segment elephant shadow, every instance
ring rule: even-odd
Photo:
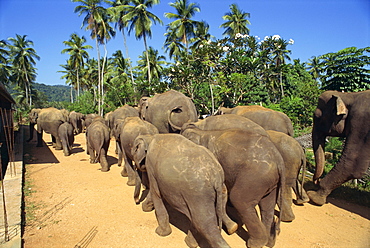
[[[60,162],[55,156],[52,150],[50,150],[55,148],[51,148],[52,144],[48,142],[46,143],[43,139],[43,146],[41,147],[36,147],[35,144],[37,142],[33,142],[25,143],[25,154],[29,154],[29,156],[25,158],[26,163],[31,164],[41,164],[48,163],[53,164],[60,163]]]
[[[170,221],[171,224],[186,234],[187,234],[189,229],[191,228],[191,224],[189,219],[183,214],[177,210],[175,209],[163,199],[164,203],[169,215]],[[194,237],[198,243],[199,247],[202,248],[211,247],[207,240],[199,233],[195,230],[191,229],[194,236]],[[244,229],[239,227],[238,231],[237,232],[240,237],[245,240],[249,238],[248,234]],[[235,209],[233,210],[235,215],[237,215]],[[225,233],[227,233],[226,229],[224,229]],[[233,219],[232,215],[230,217]]]
[[[118,164],[118,160],[117,158],[113,156],[107,155],[107,158],[109,169],[112,165],[117,164]]]

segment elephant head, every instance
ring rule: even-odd
[[[343,137],[347,136],[346,131],[346,122],[348,115],[348,109],[341,97],[337,95],[333,92],[328,91],[321,95],[318,102],[318,106],[314,112],[313,125],[312,135],[313,147],[316,165],[316,170],[314,176],[314,181],[317,182],[317,179],[322,175],[324,167],[325,161],[324,148],[325,150],[325,141],[327,136]]]
[[[142,171],[146,171],[146,167],[145,164],[146,160],[145,160],[149,144],[153,138],[153,135],[139,135],[135,140],[131,151],[136,167]]]
[[[29,114],[29,120],[30,124],[29,125],[29,132],[30,136],[28,140],[26,141],[28,142],[32,140],[33,138],[34,129],[34,125],[37,124],[37,120],[40,112],[42,110],[40,109],[32,109]]]

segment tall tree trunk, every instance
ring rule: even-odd
[[[131,78],[133,87],[134,88],[134,92],[136,92],[136,89],[134,81],[132,66],[131,61],[129,54],[128,49],[126,38],[124,31],[124,29],[122,29],[122,31],[124,42],[126,56],[128,60],[129,67],[130,73]]]
[[[104,111],[103,107],[104,103],[104,72],[106,60],[107,54],[106,44],[104,42],[104,50],[105,52],[103,62],[101,73],[101,81],[102,79],[101,86],[101,97],[102,95],[101,102],[102,106],[101,111],[101,116],[102,116],[105,114],[103,113]]]
[[[98,58],[97,57],[98,65],[98,96],[97,94],[98,102],[98,114],[101,115],[101,95],[100,97],[101,89],[101,77],[100,70],[101,72],[100,67],[100,51],[98,41],[96,36],[95,41],[96,39],[96,43]]]
[[[77,101],[79,99],[80,93],[79,77],[79,75],[78,68],[76,72],[77,72]]]
[[[143,36],[145,49],[146,53],[147,64],[148,70],[148,75],[149,87],[151,87],[151,77],[150,64],[148,51],[146,39],[146,35],[144,34]]]

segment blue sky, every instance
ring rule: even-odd
[[[313,56],[317,56],[331,52],[336,52],[347,47],[354,46],[360,48],[370,46],[370,0],[364,0],[214,0],[189,0],[200,5],[201,12],[195,14],[193,20],[206,21],[210,26],[210,33],[217,38],[222,38],[223,29],[218,27],[225,21],[221,17],[229,11],[229,7],[232,3],[236,3],[242,11],[250,13],[250,35],[259,36],[262,40],[265,36],[280,35],[284,40],[294,39],[294,44],[287,47],[292,51],[291,58],[306,62]],[[63,74],[56,72],[63,69],[59,66],[66,63],[68,56],[60,53],[65,48],[63,41],[68,40],[73,32],[84,35],[88,42],[94,49],[89,51],[91,57],[96,57],[95,43],[90,37],[90,32],[81,29],[83,18],[74,13],[74,8],[79,4],[66,0],[0,0],[0,40],[18,35],[25,35],[34,42],[34,48],[41,59],[37,63],[37,82],[50,85],[65,84],[60,78]],[[155,5],[150,11],[157,15],[164,22],[163,26],[156,25],[152,27],[153,38],[147,41],[149,45],[164,53],[162,49],[164,40],[165,26],[171,21],[164,17],[164,12],[175,12],[174,8],[170,7],[169,3],[176,0],[162,0],[159,5]],[[133,34],[128,39],[129,55],[135,63],[144,50],[143,40],[136,40]],[[108,56],[118,50],[124,51],[123,38],[118,31],[116,37],[107,43]]]

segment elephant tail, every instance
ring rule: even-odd
[[[98,131],[97,135],[98,140],[100,140],[100,142],[97,146],[98,150],[97,148],[97,155],[96,155],[94,163],[98,163],[100,160],[101,152],[104,145],[104,134],[100,131]]]
[[[286,175],[285,171],[285,167],[283,162],[281,163],[279,163],[278,168],[279,179],[277,196],[277,200],[279,204],[279,206],[283,206],[283,199],[286,181],[286,179],[285,175]],[[283,210],[283,208],[280,208],[280,210],[279,217],[275,226],[276,233],[279,234],[280,232],[280,228],[281,218]]]
[[[223,204],[223,200],[222,193],[223,189],[222,184],[221,185],[217,185],[215,188],[216,196],[216,205],[215,203],[216,209],[216,214],[218,221],[218,225],[221,231],[222,227],[223,212],[223,206],[224,208],[225,204]]]

